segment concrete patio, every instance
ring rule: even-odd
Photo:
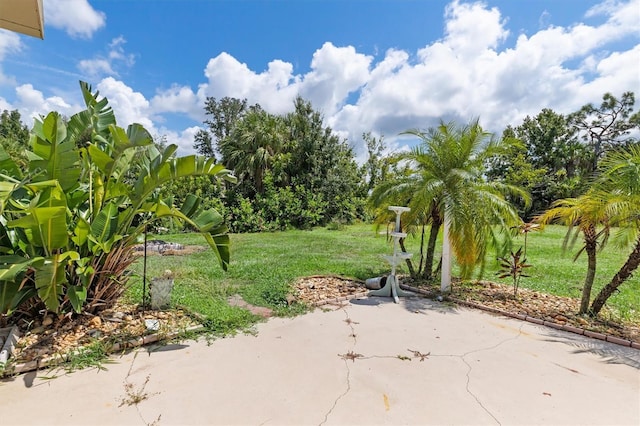
[[[113,356],[105,371],[85,370],[65,375],[62,371],[43,371],[28,373],[0,383],[3,425],[69,424],[158,425],[345,425],[360,424],[455,425],[470,424],[640,425],[640,351],[517,320],[464,308],[456,308],[421,298],[406,298],[395,304],[386,298],[360,298],[295,318],[274,318],[256,327],[256,334],[220,339],[208,344],[205,340],[143,348],[121,356]]]

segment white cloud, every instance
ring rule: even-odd
[[[109,104],[113,109],[118,121],[118,125],[125,128],[130,124],[134,123],[138,123],[142,125],[150,132],[154,135],[155,129],[154,124],[150,117],[150,104],[143,94],[135,91],[124,83],[111,77],[107,77],[97,84],[97,88],[101,96],[108,98]]]
[[[204,119],[204,114],[202,104],[194,92],[188,87],[174,85],[170,89],[159,91],[157,95],[152,98],[151,105],[153,112],[157,114],[166,112],[179,113],[184,113],[198,120]]]
[[[21,42],[20,37],[16,33],[8,31],[9,30],[0,29],[0,85],[9,84],[15,84],[15,79],[9,76],[5,76],[2,70],[1,61],[3,61],[6,56],[13,53],[19,52],[23,46]]]
[[[77,66],[79,70],[87,75],[92,79],[94,79],[105,76],[119,76],[115,69],[122,66],[129,68],[133,66],[135,62],[135,58],[133,54],[126,54],[123,45],[127,42],[123,36],[119,36],[111,41],[108,46],[109,48],[106,55],[97,55],[93,58],[80,60]]]
[[[108,60],[99,58],[93,59],[87,59],[79,61],[78,65],[78,69],[89,76],[94,77],[100,75],[117,75],[117,73],[112,69],[111,64]]]
[[[209,60],[204,72],[206,80],[195,93],[191,88],[177,85],[158,93],[151,102],[155,113],[180,112],[202,121],[202,107],[207,96],[247,98],[250,104],[256,102],[272,113],[282,113],[292,110],[292,101],[298,94],[311,101],[314,107],[324,113],[326,122],[337,132],[359,145],[356,150],[361,156],[365,150],[360,135],[370,130],[376,135],[383,135],[391,147],[400,148],[406,141],[399,133],[410,128],[424,128],[437,124],[440,119],[466,122],[478,116],[487,130],[499,132],[508,124],[517,125],[527,115],[534,115],[548,106],[561,113],[571,112],[588,102],[598,102],[606,91],[619,94],[628,90],[640,91],[640,77],[637,65],[640,61],[640,44],[627,51],[610,52],[605,49],[624,38],[631,37],[638,41],[640,0],[625,2],[608,1],[587,12],[587,16],[605,16],[597,24],[577,23],[567,27],[547,26],[529,36],[520,34],[509,47],[504,45],[509,38],[508,21],[496,7],[491,8],[482,2],[465,3],[455,0],[444,11],[444,36],[413,53],[391,48],[378,62],[350,46],[339,47],[327,42],[312,55],[309,73],[294,74],[292,64],[277,60],[270,62],[266,70],[258,73],[225,52]]]
[[[105,26],[106,22],[106,15],[102,12],[94,9],[87,0],[45,0],[44,6],[45,24],[66,31],[71,37],[78,37],[91,38],[96,31]]]
[[[16,52],[22,49],[22,45],[20,40],[20,36],[16,33],[8,30],[0,29],[0,60],[3,60],[7,54]]]
[[[302,77],[299,94],[306,99],[312,99],[316,108],[321,110],[328,116],[332,115],[340,109],[349,94],[360,89],[369,80],[369,67],[373,58],[356,52],[355,48],[351,46],[343,47],[336,47],[331,43],[327,42],[318,50],[314,53],[311,63],[311,71]]]
[[[164,136],[168,144],[175,144],[178,146],[177,155],[181,156],[195,153],[194,152],[193,147],[193,143],[195,135],[201,128],[197,126],[192,126],[180,132],[173,131],[166,128],[160,128],[158,136]]]
[[[295,73],[293,64],[277,59],[272,60],[264,70],[254,70],[225,51],[210,59],[204,69],[203,81],[195,88],[176,83],[167,88],[158,90],[150,100],[117,78],[117,66],[132,66],[135,58],[124,51],[124,37],[113,39],[105,53],[79,65],[83,72],[107,75],[98,85],[101,94],[108,97],[121,127],[137,121],[155,135],[166,136],[168,142],[179,144],[181,155],[192,151],[193,136],[199,127],[177,130],[167,125],[171,114],[186,115],[199,123],[204,119],[203,108],[206,96],[246,98],[250,104],[258,103],[269,112],[280,114],[292,111],[294,98],[300,94],[323,113],[326,121],[337,133],[355,143],[361,158],[364,151],[361,134],[370,131],[376,136],[384,135],[390,149],[401,149],[408,141],[398,133],[411,128],[428,128],[442,119],[464,122],[479,116],[483,127],[498,133],[508,124],[517,125],[527,115],[534,115],[547,106],[560,113],[569,113],[588,102],[599,103],[605,91],[619,96],[628,89],[640,94],[640,15],[640,0],[623,1],[607,1],[587,11],[583,21],[567,26],[545,25],[534,33],[510,35],[509,19],[485,3],[454,0],[443,10],[444,30],[441,38],[413,51],[390,49],[380,57],[365,55],[352,46],[339,46],[327,41],[312,54],[308,73]],[[46,98],[29,86],[24,84],[22,103],[35,108],[39,103],[56,104],[56,97]],[[4,51],[0,32],[0,56],[12,46],[5,41]]]
[[[30,127],[33,123],[35,117],[43,116],[52,111],[56,111],[66,116],[70,116],[80,110],[80,105],[72,105],[59,96],[44,97],[44,93],[36,89],[30,84],[24,84],[16,87],[16,99],[14,103],[13,109],[18,109],[24,122]]]
[[[249,69],[247,65],[238,61],[227,53],[223,52],[214,58],[210,59],[205,69],[206,83],[200,85],[197,94],[202,106],[207,96],[220,98],[233,93],[232,97],[241,98],[247,98],[250,104],[258,103],[266,109],[275,113],[279,113],[289,110],[292,101],[298,92],[297,81],[292,74],[293,66],[280,60],[275,60],[269,63],[266,71],[257,73]]]

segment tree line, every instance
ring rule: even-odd
[[[632,274],[640,261],[640,240],[636,240],[639,215],[637,177],[632,173],[639,152],[640,112],[634,110],[635,98],[632,92],[624,92],[620,98],[606,92],[599,107],[589,104],[566,116],[547,109],[515,126],[508,126],[499,138],[483,129],[478,118],[465,125],[443,122],[429,129],[411,129],[406,132],[420,142],[408,152],[387,154],[383,136],[361,135],[368,151],[364,164],[358,165],[351,145],[323,123],[323,116],[306,100],[297,96],[292,112],[280,115],[268,113],[259,104],[249,105],[245,98],[206,98],[206,128],[196,134],[193,148],[212,165],[218,164],[232,171],[238,180],[233,183],[208,173],[185,173],[183,179],[165,181],[150,195],[166,204],[190,207],[197,196],[199,211],[216,211],[232,232],[254,232],[341,224],[373,219],[383,224],[387,219],[389,203],[413,207],[403,224],[404,229],[421,237],[420,255],[407,264],[412,275],[431,280],[440,268],[434,254],[436,238],[443,227],[449,233],[452,249],[464,277],[483,267],[488,247],[494,246],[503,254],[510,244],[509,229],[516,229],[533,220],[539,223],[561,222],[583,237],[588,263],[581,312],[598,312],[606,300]],[[628,230],[627,240],[634,248],[623,268],[589,307],[590,295],[596,263],[596,249],[608,242],[608,234],[614,226]],[[4,111],[0,116],[0,140],[4,151],[3,164],[12,164],[27,175],[33,167],[28,155],[30,132],[21,121],[19,111]],[[62,116],[55,121],[60,129],[68,124],[81,130],[74,137],[77,149],[83,150],[82,123],[72,125]],[[175,149],[166,149],[162,140],[155,140],[156,152],[163,153],[162,161],[168,161]],[[116,177],[123,184],[135,185],[135,170]],[[184,219],[179,226],[198,226]],[[175,222],[160,218],[165,226]]]

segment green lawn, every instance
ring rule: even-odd
[[[226,273],[222,271],[210,250],[186,256],[148,256],[147,278],[161,275],[167,268],[175,273],[174,304],[205,315],[215,331],[225,332],[250,324],[256,320],[244,310],[227,306],[224,299],[231,294],[239,293],[250,303],[275,308],[279,315],[296,314],[286,304],[286,295],[292,282],[298,277],[320,274],[333,274],[362,279],[378,276],[389,272],[389,268],[381,256],[392,252],[392,244],[371,225],[360,224],[346,227],[341,230],[315,229],[308,231],[297,230],[282,232],[232,235],[231,263]],[[581,256],[575,263],[572,258],[576,250],[563,252],[562,243],[567,228],[551,226],[542,231],[529,234],[527,261],[534,266],[526,271],[532,276],[521,280],[521,287],[564,296],[579,297],[586,268],[586,258]],[[608,304],[624,319],[640,319],[640,280],[638,275],[622,286],[620,292],[612,297]],[[599,262],[594,295],[613,275],[626,259],[626,253],[610,245],[598,257]],[[207,245],[197,234],[174,234],[157,236],[162,240],[191,245]],[[129,301],[141,301],[142,261],[136,263],[136,277],[127,294]],[[495,280],[497,265],[492,254],[483,279]],[[409,236],[406,242],[408,251],[418,252],[420,236]],[[516,248],[523,243],[522,237],[517,237]],[[407,273],[406,266],[402,265],[398,273]]]

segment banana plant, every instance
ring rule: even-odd
[[[226,271],[229,261],[229,240],[222,216],[214,210],[202,210],[198,197],[188,197],[182,206],[174,206],[172,199],[160,199],[159,190],[165,183],[191,176],[206,175],[234,182],[235,178],[225,167],[208,158],[197,156],[176,157],[177,146],[171,145],[161,151],[156,147],[150,134],[139,124],[129,125],[126,130],[117,126],[115,116],[106,99],[91,91],[90,85],[80,82],[86,108],[66,121],[55,111],[34,123],[30,145],[28,173],[24,176],[4,151],[0,149],[0,270],[0,313],[10,312],[28,296],[36,294],[48,310],[56,312],[68,304],[79,313],[89,301],[95,306],[105,306],[116,300],[103,300],[106,293],[116,297],[121,291],[104,291],[105,286],[123,287],[127,279],[126,266],[133,262],[132,248],[147,224],[161,218],[170,217],[186,222],[201,233],[212,249],[222,268]]]

